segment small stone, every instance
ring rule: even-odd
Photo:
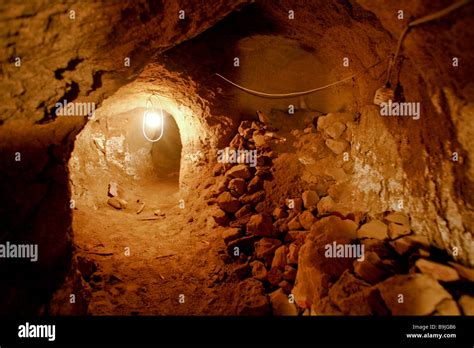
[[[240,135],[244,135],[244,131],[248,129],[251,129],[252,123],[253,122],[249,120],[245,120],[241,122],[238,128],[238,132]]]
[[[376,253],[380,258],[385,259],[390,258],[394,256],[394,253],[388,248],[383,240],[368,238],[363,239],[359,242],[364,246],[364,251],[366,252],[371,251]]]
[[[303,205],[305,209],[311,209],[315,207],[319,201],[319,197],[317,193],[316,192],[311,190],[308,190],[303,192],[302,197]]]
[[[388,232],[390,239],[397,239],[397,238],[405,235],[409,235],[411,233],[409,225],[402,225],[395,223],[391,222],[389,225]]]
[[[241,233],[240,229],[236,228],[228,228],[230,229],[226,229],[223,233],[223,237],[225,244],[229,244],[232,241],[237,239],[241,237]]]
[[[222,163],[216,163],[213,168],[213,170],[212,168],[213,176],[217,176],[222,175],[225,173],[225,165]]]
[[[432,276],[436,279],[440,281],[449,282],[456,281],[460,279],[458,274],[455,269],[445,265],[424,259],[418,259],[415,263],[415,265],[421,273],[427,274]]]
[[[275,251],[281,244],[281,242],[277,239],[265,237],[254,243],[255,250],[255,254],[256,258],[261,259],[265,259],[269,256],[273,256],[273,255]]]
[[[243,137],[239,134],[236,134],[232,140],[229,145],[232,148],[237,149],[241,149],[245,147],[245,141]]]
[[[304,129],[303,132],[304,134],[308,134],[312,133],[313,129],[310,127],[308,127]]]
[[[222,210],[220,209],[216,209],[213,214],[212,216],[214,220],[218,225],[225,226],[229,223],[229,218],[226,213]]]
[[[234,178],[250,179],[252,176],[251,172],[248,166],[244,164],[240,164],[235,166],[234,166],[226,172],[226,176],[227,176]]]
[[[247,278],[250,273],[251,270],[249,265],[248,263],[244,263],[244,264],[236,266],[233,271],[236,276],[241,280]]]
[[[326,197],[321,198],[318,204],[317,205],[317,210],[319,215],[322,215],[327,213],[332,212],[336,204],[335,203],[333,199],[329,196],[324,196]]]
[[[409,219],[405,214],[398,212],[393,212],[386,216],[385,219],[386,221],[391,222],[402,225],[409,225]]]
[[[271,270],[267,272],[267,281],[273,286],[278,286],[279,283],[283,280],[282,276],[283,272],[278,268],[272,268]]]
[[[252,271],[252,275],[254,278],[259,280],[262,281],[266,279],[267,271],[264,264],[260,261],[256,260],[251,263]]]
[[[276,220],[288,217],[288,214],[284,208],[278,207],[274,209],[272,215],[275,219]]]
[[[107,204],[118,210],[122,209],[126,209],[127,205],[127,202],[124,200],[117,197],[113,197],[108,199]]]
[[[271,175],[271,171],[270,167],[266,166],[257,166],[255,175],[260,177],[264,177],[269,175],[270,173]]]
[[[458,303],[461,308],[464,315],[469,316],[474,316],[474,296],[464,295],[459,298]]]
[[[247,190],[249,194],[251,194],[263,189],[263,185],[264,181],[263,178],[259,177],[260,176],[255,176],[255,177],[251,179],[248,185]]]
[[[460,264],[453,262],[448,262],[457,272],[460,276],[462,278],[471,282],[474,282],[474,270]]]
[[[260,202],[254,207],[256,208],[254,208],[257,213],[263,213],[266,209],[266,204],[263,200],[262,202]]]
[[[288,281],[295,282],[293,281],[297,278],[296,277],[297,270],[289,265],[286,265],[284,271],[283,275],[283,279],[287,280]]]
[[[227,246],[227,250],[228,254],[234,257],[238,257],[235,254],[236,247],[240,254],[243,253],[247,255],[251,255],[252,254],[254,250],[254,246],[255,238],[252,236],[244,236],[244,237],[231,241]]]
[[[271,147],[270,146],[267,141],[267,137],[266,137],[263,135],[254,133],[253,136],[253,140],[257,148],[263,148],[261,149],[267,148]]]
[[[108,186],[108,196],[111,197],[117,197],[119,195],[118,190],[119,192],[118,184],[115,182],[110,182]]]
[[[304,229],[309,230],[311,227],[317,220],[310,211],[304,211],[298,216],[298,220],[301,225]],[[294,229],[292,228],[291,228],[292,230]]]
[[[366,281],[371,284],[376,284],[384,280],[393,274],[383,263],[377,254],[373,252],[366,252],[365,257],[363,261],[358,261],[358,260],[354,262],[354,273],[358,276]]]
[[[234,214],[237,219],[241,218],[251,213],[252,213],[252,209],[251,205],[247,204],[241,208]]]
[[[253,140],[253,135],[255,131],[256,130],[251,128],[249,129],[244,130],[242,136],[245,138],[243,139],[249,140]]]
[[[269,295],[273,315],[280,316],[294,316],[298,315],[298,310],[295,304],[290,302],[288,297],[282,289],[278,289]]]
[[[240,202],[245,205],[248,204],[254,205],[254,206],[265,199],[265,192],[263,191],[259,191],[249,195],[247,194],[245,194],[239,198]]]
[[[271,268],[279,268],[283,270],[287,262],[287,253],[288,249],[284,244],[277,249],[276,250],[272,261]]]
[[[298,230],[302,228],[302,227],[299,221],[298,216],[297,216],[291,220],[288,224],[288,229],[293,230]]]
[[[290,294],[293,287],[291,283],[286,280],[282,280],[278,285],[283,291],[284,293],[288,295]]]
[[[244,229],[248,222],[249,222],[251,215],[252,214],[247,214],[233,221],[229,224],[230,227]]]
[[[285,236],[284,240],[286,243],[290,243],[294,241],[298,240],[302,243],[303,243],[308,233],[308,231],[304,231],[292,230],[293,231],[288,231],[286,235]]]
[[[271,217],[267,215],[263,214],[258,214],[250,217],[250,219],[247,225],[247,233],[252,234],[259,236],[264,236],[269,237],[273,235],[275,230],[273,224]]]
[[[247,316],[249,315],[254,316],[268,315],[270,311],[270,307],[268,299],[265,293],[265,290],[261,282],[253,278],[249,278],[238,284],[236,291],[237,294],[239,294],[239,299],[237,307],[237,315]]]
[[[167,215],[159,209],[155,210],[153,212],[155,216],[158,216],[163,217]]]
[[[335,122],[326,128],[325,127],[325,132],[334,139],[336,139],[340,137],[343,133],[345,131],[346,127],[342,122],[336,121],[338,122]]]
[[[299,243],[295,243],[295,242],[291,244],[290,245],[288,249],[287,262],[287,263],[291,265],[297,265],[298,263],[298,255],[300,248],[301,247]]]
[[[240,209],[241,205],[239,201],[239,200],[234,197],[230,193],[226,191],[226,192],[221,193],[217,199],[217,203],[220,208],[224,211],[230,213],[234,213],[238,211]]]
[[[286,219],[278,219],[278,220],[274,222],[274,225],[276,233],[278,236],[285,235],[288,231],[288,226],[286,222]]]
[[[395,250],[398,254],[403,256],[408,253],[412,251],[421,247],[428,249],[430,245],[428,239],[423,236],[414,235],[410,235],[391,241],[390,244]]]
[[[228,188],[233,196],[238,198],[239,197],[245,193],[247,189],[247,185],[244,179],[240,178],[235,178],[230,181],[228,185]]]
[[[357,236],[359,239],[366,238],[372,238],[380,240],[388,239],[387,229],[387,225],[386,225],[382,222],[378,220],[373,220],[363,225],[362,226],[357,232]]]
[[[339,140],[327,139],[325,142],[326,146],[332,151],[336,154],[341,154],[348,148],[349,144],[347,141],[343,140]]]
[[[444,299],[437,305],[436,306],[434,315],[447,316],[457,316],[461,315],[461,312],[455,300],[449,299]]]

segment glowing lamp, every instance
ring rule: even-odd
[[[156,97],[161,106],[161,103],[157,96],[151,95],[147,101],[146,110],[143,115],[142,126],[143,135],[147,140],[151,142],[155,142],[161,139],[163,135],[164,125],[164,118],[163,109],[160,107],[159,109],[155,108],[151,100],[152,97]],[[158,131],[158,137],[156,138],[149,137],[146,132],[153,132],[155,135]]]

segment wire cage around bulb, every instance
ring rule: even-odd
[[[147,100],[146,105],[146,109],[143,115],[142,122],[142,131],[144,136],[148,141],[153,142],[157,142],[162,138],[164,129],[164,114],[161,102],[157,95],[151,95]],[[148,136],[146,131],[155,130],[158,129],[159,131],[159,136],[155,139]],[[153,96],[158,102],[159,108],[156,108],[152,100]]]

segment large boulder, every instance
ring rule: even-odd
[[[245,280],[238,284],[236,291],[239,299],[237,305],[237,315],[246,316],[257,316],[266,315],[270,313],[270,307],[268,299],[265,293],[265,290],[261,282],[252,278],[250,278]]]
[[[406,275],[396,275],[378,284],[377,286],[384,301],[393,315],[429,315],[435,311],[437,305],[442,301],[446,299],[452,299],[451,295],[431,276],[423,274],[408,274]]]
[[[326,246],[334,243],[341,244],[350,244],[356,237],[357,224],[350,220],[343,220],[336,216],[330,216],[322,219],[313,225],[310,232],[307,236],[304,243],[299,252],[298,265],[298,269],[295,286],[293,290],[297,304],[301,307],[306,308],[311,307],[311,304],[316,303],[322,298],[327,296],[330,284],[335,282],[342,274],[345,270],[350,268],[354,259],[352,258],[332,258],[326,257]]]

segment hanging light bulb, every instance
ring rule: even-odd
[[[143,115],[142,126],[143,135],[148,141],[152,142],[156,142],[161,139],[163,135],[164,125],[164,117],[163,110],[161,106],[161,102],[156,95],[152,95],[148,98],[146,106],[146,110]],[[152,97],[155,97],[158,101],[160,108],[155,108],[151,100]],[[146,132],[153,132],[155,135],[157,131],[159,135],[157,138],[149,137]]]

